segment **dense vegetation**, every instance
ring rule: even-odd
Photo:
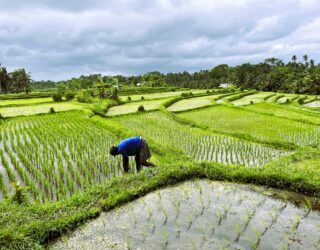
[[[19,69],[15,70],[12,72],[8,72],[6,68],[5,67],[1,67],[1,63],[0,66],[0,93],[9,93],[22,92],[29,93],[31,90],[31,82],[32,82],[30,74],[25,71],[25,69]]]
[[[255,64],[246,63],[235,66],[229,66],[225,64],[219,65],[209,70],[202,70],[192,73],[186,71],[177,73],[170,73],[164,74],[156,71],[147,73],[143,75],[133,76],[115,76],[121,86],[135,86],[139,83],[145,86],[168,86],[192,88],[210,88],[217,87],[222,83],[229,83],[245,89],[251,88],[263,91],[274,91],[290,93],[297,93],[320,94],[320,65],[316,63],[306,55],[303,56],[302,61],[298,61],[297,57],[294,55],[291,61],[286,63],[279,59],[275,58],[271,58],[267,59],[263,62]],[[67,86],[70,88],[78,87],[79,88],[91,88],[97,80],[102,76],[96,73],[96,75],[84,76],[65,81],[57,82],[55,86]],[[33,83],[35,87],[41,86],[44,88],[51,88],[54,84],[50,82],[41,81]],[[113,77],[103,75],[102,80],[107,81]]]

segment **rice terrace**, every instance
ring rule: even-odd
[[[52,95],[45,92],[34,93],[34,97],[26,98],[25,94],[1,95],[0,161],[1,235],[0,240],[2,248],[37,248],[60,235],[70,234],[70,240],[59,240],[52,245],[53,249],[78,248],[114,249],[139,248],[144,247],[148,249],[185,247],[193,249],[229,248],[233,249],[272,248],[270,240],[277,244],[275,248],[316,249],[320,246],[320,215],[319,211],[320,157],[320,110],[297,100],[307,100],[307,104],[317,101],[318,96],[280,94],[291,101],[282,103],[277,99],[270,101],[278,93],[246,90],[215,88],[210,89],[148,88],[127,87],[120,90],[117,105],[111,99],[94,97],[90,102],[81,102],[80,97],[55,103],[53,98],[40,96]],[[135,173],[134,162],[130,162],[131,174],[124,176],[121,159],[108,154],[109,148],[123,138],[140,135],[149,140],[157,168],[146,168],[139,173]],[[89,225],[78,231],[75,227],[96,216],[98,225]],[[184,181],[204,178],[208,181],[189,182],[169,188]],[[147,196],[120,208],[118,206],[145,195],[150,192]],[[96,234],[92,232],[92,227],[100,231]],[[145,111],[137,111],[142,105]],[[155,194],[151,191],[161,188]],[[115,212],[107,213],[114,208]]]
[[[316,0],[280,0],[268,1],[246,0],[194,0],[52,1],[22,1],[0,0],[0,250],[78,249],[153,250],[163,249],[204,250],[320,250],[320,2]]]

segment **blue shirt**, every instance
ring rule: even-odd
[[[133,156],[137,155],[140,149],[141,143],[141,137],[139,136],[135,137],[128,138],[120,142],[118,146],[118,152],[124,156]]]

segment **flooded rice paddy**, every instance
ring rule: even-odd
[[[99,218],[87,224],[54,243],[51,249],[320,249],[320,211],[312,208],[310,200],[298,195],[294,200],[304,200],[303,205],[296,206],[292,201],[292,194],[245,185],[207,181],[196,181],[194,182],[187,182],[175,187],[171,187],[151,193],[127,205],[106,213],[102,213]]]

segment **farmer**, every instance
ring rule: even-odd
[[[139,172],[141,168],[141,164],[143,166],[150,167],[154,167],[156,166],[152,163],[147,161],[151,156],[151,155],[147,140],[139,136],[135,137],[128,138],[122,141],[117,145],[119,146],[112,146],[110,149],[110,154],[114,156],[121,154],[122,154],[123,158],[123,168],[126,174],[127,173],[129,172],[129,156],[135,156],[136,166],[137,172]]]

